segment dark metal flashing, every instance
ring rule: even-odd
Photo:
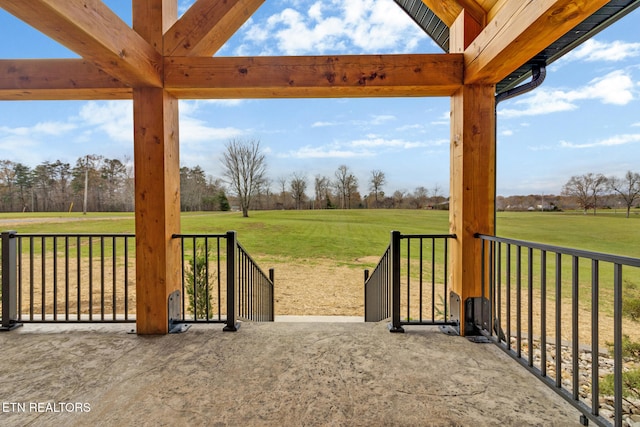
[[[521,66],[496,85],[496,95],[505,92],[517,86],[532,76],[533,65],[542,64],[550,64],[623,17],[640,7],[640,0],[610,0],[608,4],[604,6],[591,16],[575,27]],[[435,42],[446,53],[449,49],[449,28],[420,0],[394,0]]]
[[[419,27],[423,29],[444,52],[449,52],[449,28],[420,0],[394,0],[416,23]]]

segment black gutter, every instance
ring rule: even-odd
[[[533,64],[531,72],[532,74],[532,80],[529,82],[500,93],[495,96],[496,107],[501,101],[515,97],[533,90],[541,85],[544,81],[546,77],[546,64],[542,63],[543,64]]]

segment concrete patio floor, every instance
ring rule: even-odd
[[[246,323],[235,333],[222,333],[222,325],[194,325],[186,334],[146,337],[128,333],[134,325],[121,324],[63,325],[28,325],[0,335],[1,360],[0,365],[0,425],[69,426],[185,425],[228,426],[561,426],[579,425],[579,413],[492,344],[475,344],[462,337],[448,336],[431,327],[408,327],[406,334],[390,334],[385,323],[296,322]]]

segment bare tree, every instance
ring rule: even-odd
[[[358,193],[358,180],[353,174],[349,174],[347,178],[346,189],[347,189],[346,193],[347,199],[347,208],[351,209],[352,202],[352,198],[356,195],[356,201],[358,201],[360,197]]]
[[[306,197],[305,193],[307,185],[306,178],[303,173],[294,173],[290,180],[290,184],[291,194],[295,202],[296,209],[299,210],[303,201]]]
[[[314,204],[314,208],[317,202],[319,207],[328,207],[329,203],[330,203],[329,198],[330,182],[329,178],[320,175],[316,175],[314,182],[315,199]]]
[[[337,192],[340,199],[340,207],[344,209],[346,202],[347,183],[349,172],[349,168],[345,165],[340,165],[336,171],[335,174],[336,179],[334,183]]]
[[[624,178],[610,177],[607,182],[610,189],[619,194],[624,201],[626,206],[626,217],[629,218],[631,208],[636,200],[640,199],[640,174],[629,171],[626,173]]]
[[[370,189],[374,194],[375,207],[378,207],[378,196],[381,191],[382,187],[386,182],[386,178],[384,172],[377,170],[372,170],[370,179],[369,184],[370,182]]]
[[[417,209],[423,209],[427,205],[428,197],[428,193],[427,189],[423,186],[418,186],[415,190],[413,194],[413,198],[411,202]]]
[[[406,194],[406,190],[396,190],[393,194],[393,207],[398,208],[402,208]]]
[[[286,196],[288,179],[286,176],[282,176],[276,179],[279,187],[278,187],[280,191],[280,201],[281,207],[282,209],[286,209]]]
[[[562,189],[562,194],[574,197],[585,212],[586,213],[588,209],[593,208],[594,215],[596,215],[598,195],[601,195],[607,181],[606,177],[601,174],[588,173],[580,176],[572,176]]]
[[[224,175],[227,179],[232,191],[236,193],[241,206],[243,217],[249,217],[248,213],[251,200],[264,177],[266,170],[266,163],[265,156],[260,150],[260,141],[255,139],[247,140],[232,139],[225,146],[226,150],[223,154],[222,164],[225,169]]]
[[[336,181],[333,183],[341,200],[341,208],[350,208],[352,195],[357,192],[358,182],[357,178],[351,173],[346,165],[341,165],[335,172]]]

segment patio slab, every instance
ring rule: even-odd
[[[241,426],[519,426],[527,425],[564,426],[579,425],[579,413],[492,344],[475,344],[462,337],[448,336],[431,327],[408,327],[406,334],[391,334],[384,323],[281,322],[277,323],[246,323],[235,333],[222,333],[222,325],[194,325],[187,333],[164,336],[139,336],[128,333],[133,325],[27,325],[11,332],[0,334],[2,357],[0,364],[0,425],[77,426],[176,425]]]

